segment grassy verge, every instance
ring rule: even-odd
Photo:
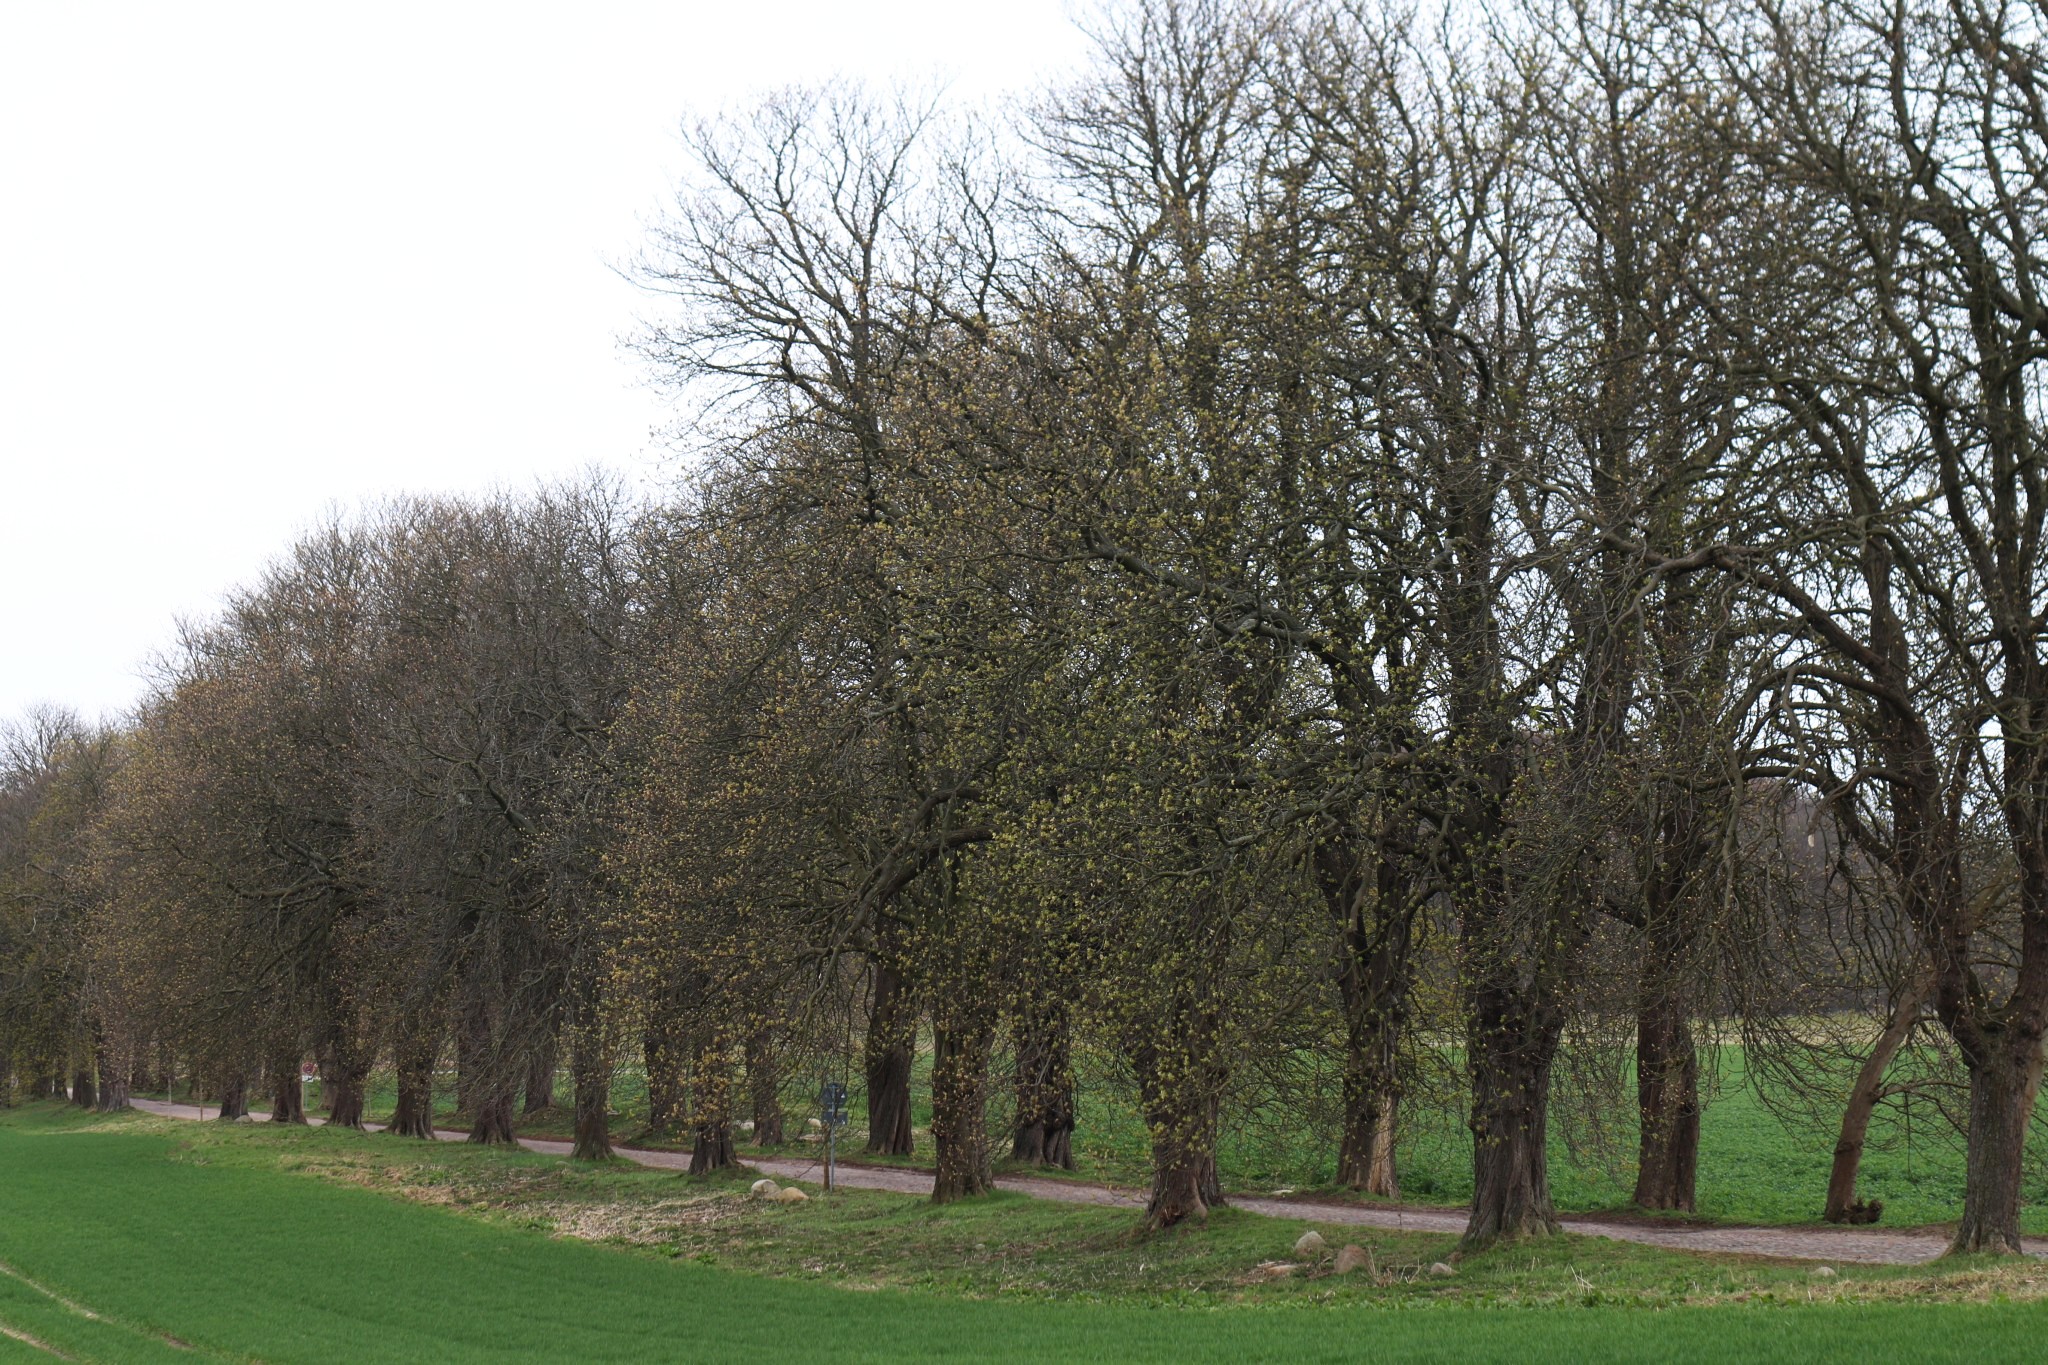
[[[1739,1047],[1707,1050],[1717,1080],[1703,1115],[1698,1216],[1709,1221],[1774,1224],[1818,1223],[1835,1133],[1787,1119],[1763,1106],[1745,1074]],[[1919,1111],[1882,1110],[1873,1123],[1859,1192],[1884,1201],[1887,1228],[1938,1224],[1955,1218],[1962,1200],[1963,1157],[1953,1132],[1920,1102]],[[1335,1138],[1281,1107],[1229,1123],[1218,1158],[1225,1184],[1237,1192],[1333,1191]],[[1127,1085],[1107,1061],[1083,1058],[1075,1148],[1081,1179],[1141,1188],[1149,1179],[1147,1134]],[[1633,1134],[1624,1111],[1597,1140],[1559,1116],[1552,1123],[1550,1169],[1553,1197],[1564,1212],[1606,1212],[1627,1208],[1633,1184]],[[1471,1193],[1470,1137],[1460,1111],[1416,1103],[1406,1109],[1398,1160],[1407,1202],[1461,1207]],[[645,1086],[636,1070],[622,1070],[614,1089],[616,1136],[637,1146],[687,1150],[687,1139],[647,1132]],[[2048,1235],[2048,1150],[2034,1152],[2027,1171],[2023,1229]],[[924,1165],[929,1159],[928,1055],[919,1055],[913,1089],[913,1118],[919,1132],[919,1155],[893,1164]],[[815,1138],[813,1081],[786,1086],[790,1133]],[[567,1140],[572,1134],[565,1091],[558,1106],[520,1121],[523,1135]],[[374,1078],[370,1112],[382,1119],[395,1102],[388,1075]],[[841,1153],[859,1160],[865,1115],[856,1093],[852,1125]],[[443,1094],[439,1122],[461,1128],[468,1121]],[[1004,1087],[997,1085],[990,1118],[998,1135],[1004,1131]],[[817,1144],[799,1140],[781,1154],[804,1154]]]
[[[82,1360],[261,1356],[275,1361],[508,1358],[768,1360],[825,1354],[842,1359],[1331,1359],[1859,1359],[1873,1354],[1955,1360],[2029,1348],[2048,1325],[2048,1274],[2033,1264],[1854,1269],[1823,1279],[1803,1265],[1684,1255],[1572,1237],[1472,1258],[1448,1278],[1427,1273],[1450,1239],[1325,1227],[1333,1248],[1349,1236],[1372,1249],[1372,1267],[1340,1277],[1315,1260],[1275,1279],[1303,1225],[1223,1213],[1205,1229],[1145,1238],[1127,1213],[999,1197],[940,1209],[904,1196],[849,1192],[785,1208],[752,1199],[740,1183],[351,1134],[221,1128],[139,1119],[98,1119],[44,1105],[0,1118],[0,1325]],[[48,1357],[0,1334],[0,1356]]]
[[[1792,1225],[1818,1222],[1834,1138],[1833,1130],[1788,1120],[1764,1106],[1746,1079],[1739,1047],[1706,1049],[1716,1077],[1703,1118],[1698,1217],[1707,1221]],[[1959,1140],[1922,1100],[1915,1111],[1881,1110],[1873,1122],[1860,1193],[1884,1200],[1886,1227],[1924,1226],[1954,1220],[1962,1198],[1963,1166]],[[1229,1123],[1218,1159],[1227,1188],[1250,1194],[1283,1190],[1340,1194],[1333,1186],[1335,1138],[1282,1106]],[[1633,1135],[1624,1106],[1596,1139],[1564,1118],[1569,1105],[1554,1109],[1549,1166],[1554,1200],[1564,1213],[1610,1212],[1627,1209],[1633,1182]],[[1140,1188],[1149,1180],[1147,1135],[1133,1100],[1113,1067],[1098,1058],[1083,1066],[1074,1178]],[[1398,1158],[1407,1203],[1458,1207],[1470,1197],[1470,1140],[1461,1111],[1416,1103],[1407,1108]],[[625,1068],[614,1085],[614,1135],[621,1141],[655,1149],[688,1150],[688,1137],[647,1131],[645,1086],[636,1069]],[[2048,1236],[2048,1094],[2025,1176],[2023,1230]],[[814,1082],[792,1082],[784,1088],[792,1135],[807,1136],[780,1153],[800,1156],[816,1146]],[[923,1166],[929,1161],[928,1055],[919,1055],[914,1081],[913,1116],[919,1135],[919,1155],[888,1164]],[[557,1106],[519,1120],[522,1135],[567,1141],[572,1135],[565,1077]],[[387,1118],[395,1099],[389,1075],[373,1076],[370,1116]],[[858,1093],[843,1155],[874,1162],[858,1152],[865,1116]],[[438,1097],[438,1122],[444,1127],[468,1126],[446,1089]],[[990,1120],[999,1135],[1005,1130],[1004,1087],[997,1085]]]
[[[894,1193],[844,1190],[788,1208],[750,1196],[751,1174],[700,1180],[620,1162],[594,1166],[526,1153],[353,1134],[128,1120],[123,1131],[162,1133],[178,1163],[296,1175],[448,1210],[491,1223],[615,1246],[641,1255],[858,1289],[903,1288],[974,1298],[1076,1299],[1142,1305],[1357,1303],[1396,1308],[1456,1304],[1625,1304],[1654,1307],[1760,1301],[2027,1300],[2048,1296],[2048,1265],[2033,1261],[1910,1268],[1842,1265],[1818,1276],[1812,1263],[1684,1253],[1594,1238],[1565,1237],[1462,1259],[1454,1276],[1430,1274],[1430,1266],[1454,1260],[1456,1237],[1270,1218],[1225,1209],[1200,1227],[1147,1236],[1129,1211],[1001,1195],[944,1206]],[[1348,1242],[1371,1254],[1367,1268],[1335,1274],[1333,1254]],[[99,1121],[46,1108],[31,1122],[101,1131]],[[1327,1254],[1297,1258],[1293,1243],[1309,1229],[1326,1238]]]

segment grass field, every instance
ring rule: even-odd
[[[1284,1251],[1299,1227],[1244,1215],[1219,1217],[1209,1229],[1142,1238],[1127,1213],[999,1199],[943,1210],[901,1196],[837,1196],[784,1210],[747,1200],[736,1187],[641,1170],[576,1168],[555,1159],[343,1133],[212,1127],[35,1106],[0,1115],[0,1324],[0,1359],[50,1359],[22,1336],[79,1359],[456,1360],[1042,1359],[1219,1360],[1974,1359],[2030,1353],[2048,1326],[2033,1267],[1948,1266],[1937,1272],[1872,1270],[1816,1281],[1809,1268],[1668,1253],[1572,1239],[1474,1257],[1449,1279],[1407,1273],[1443,1240],[1371,1234],[1381,1277],[1301,1278],[1261,1285],[1245,1268]],[[565,1226],[611,1245],[557,1235]]]
[[[1764,1106],[1745,1078],[1740,1050],[1727,1047],[1711,1058],[1719,1082],[1704,1111],[1699,1172],[1699,1216],[1732,1223],[1793,1224],[1819,1221],[1835,1134],[1831,1129],[1788,1122]],[[1884,1226],[1900,1227],[1943,1223],[1956,1218],[1962,1197],[1963,1159],[1956,1137],[1923,1103],[1915,1114],[1882,1108],[1873,1122],[1862,1170],[1861,1194],[1885,1201]],[[1226,1186],[1242,1191],[1328,1189],[1334,1179],[1335,1141],[1277,1109],[1228,1129],[1219,1158]],[[1079,1178],[1140,1186],[1150,1178],[1143,1121],[1111,1067],[1084,1069],[1075,1142]],[[1625,1113],[1605,1143],[1574,1142],[1573,1126],[1563,1117],[1553,1121],[1550,1171],[1554,1199],[1563,1212],[1593,1212],[1627,1207],[1633,1184],[1633,1131]],[[1456,1109],[1410,1107],[1397,1153],[1406,1202],[1462,1206],[1471,1193],[1470,1138]],[[677,1145],[645,1131],[645,1090],[637,1073],[622,1072],[615,1093],[615,1136],[649,1146]],[[2032,1234],[2048,1234],[2048,1149],[2028,1163],[2022,1228]],[[929,1161],[927,1056],[921,1056],[913,1094],[921,1147],[912,1165]],[[813,1082],[788,1087],[792,1135],[815,1113]],[[569,1137],[569,1114],[561,1109],[521,1126],[530,1136]],[[382,1118],[393,1104],[387,1079],[372,1096],[372,1115]],[[461,1126],[451,1094],[442,1097],[443,1122]],[[865,1115],[857,1095],[853,1114],[855,1150]],[[1002,1086],[990,1120],[1002,1132]]]

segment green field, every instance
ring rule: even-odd
[[[649,1171],[577,1169],[560,1160],[343,1133],[212,1128],[130,1117],[95,1119],[45,1104],[0,1117],[0,1325],[79,1359],[455,1360],[1122,1359],[1224,1360],[1971,1359],[2027,1352],[2048,1328],[2048,1306],[2004,1299],[2032,1293],[2031,1268],[1951,1267],[1940,1273],[1879,1271],[1819,1287],[1800,1268],[1660,1253],[1572,1239],[1475,1258],[1453,1279],[1388,1277],[1376,1288],[1328,1278],[1240,1292],[1188,1288],[1220,1262],[1241,1263],[1295,1234],[1295,1226],[1237,1215],[1209,1229],[1145,1239],[1116,1210],[1050,1210],[1001,1199],[951,1212],[890,1195],[769,1210],[732,1188]],[[615,1231],[618,1246],[550,1236],[566,1215],[632,1206],[651,1213],[655,1239]],[[1069,1249],[1099,1287],[1062,1291],[986,1263],[991,1245],[1057,1263]],[[710,1201],[731,1208],[721,1245],[752,1249],[744,1269],[709,1264],[688,1210]],[[928,1288],[875,1287],[870,1268],[922,1260]],[[1108,1265],[1145,1266],[1163,1258],[1177,1267],[1164,1288],[1108,1275]],[[1373,1234],[1384,1265],[1430,1249]],[[51,1359],[13,1336],[0,1336],[0,1358]],[[1984,1303],[1901,1303],[1931,1291]],[[1694,1307],[1674,1296],[1688,1284],[1711,1301]]]
[[[1765,1106],[1745,1076],[1740,1049],[1730,1047],[1708,1054],[1717,1079],[1704,1110],[1698,1184],[1699,1216],[1720,1221],[1769,1225],[1819,1222],[1838,1116],[1824,1107],[1818,1125],[1786,1120]],[[1952,1222],[1961,1207],[1963,1156],[1953,1131],[1923,1101],[1913,1109],[1881,1108],[1871,1126],[1859,1192],[1885,1201],[1884,1226],[1903,1227]],[[1336,1139],[1277,1104],[1228,1126],[1219,1159],[1226,1186],[1239,1191],[1328,1190],[1334,1180]],[[1079,1178],[1135,1186],[1149,1181],[1147,1135],[1133,1100],[1110,1064],[1083,1068],[1075,1144]],[[1550,1172],[1554,1199],[1562,1212],[1594,1212],[1628,1207],[1633,1184],[1633,1126],[1627,1103],[1603,1141],[1589,1141],[1558,1104],[1552,1127]],[[1471,1195],[1470,1139],[1457,1106],[1409,1107],[1397,1151],[1405,1202],[1462,1207]],[[635,1070],[621,1072],[615,1092],[615,1138],[644,1145],[676,1146],[670,1135],[647,1135],[644,1085]],[[2048,1143],[2037,1142],[2027,1170],[2022,1228],[2030,1234],[2048,1235]],[[919,1057],[913,1098],[921,1145],[913,1164],[929,1160],[928,1054]],[[787,1086],[791,1135],[804,1131],[805,1117],[815,1113],[815,1084],[808,1081]],[[528,1135],[568,1138],[569,1116],[565,1108],[522,1125]],[[394,1103],[386,1077],[372,1095],[373,1117],[383,1117]],[[1007,1095],[998,1084],[990,1123],[1002,1134]],[[463,1126],[451,1093],[440,1097],[443,1124]],[[852,1119],[857,1131],[866,1118],[857,1095]]]

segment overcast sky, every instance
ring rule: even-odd
[[[175,617],[203,613],[328,508],[395,492],[481,490],[607,464],[652,481],[674,462],[656,433],[669,416],[619,341],[654,304],[615,276],[684,169],[679,132],[685,118],[744,103],[776,86],[842,74],[879,80],[944,78],[962,99],[1029,91],[1083,50],[1068,0],[1010,0],[986,6],[918,0],[735,0],[565,6],[113,4],[0,4],[0,719],[46,699],[94,713],[122,709],[141,693],[140,662],[169,642]]]

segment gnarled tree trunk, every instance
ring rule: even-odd
[[[1399,1197],[1394,1161],[1395,1118],[1400,1088],[1398,1045],[1405,1014],[1407,983],[1405,930],[1399,944],[1366,944],[1356,935],[1347,935],[1349,949],[1340,978],[1346,1013],[1346,1055],[1343,1081],[1344,1123],[1338,1160],[1338,1181],[1346,1187],[1386,1198]]]
[[[406,1020],[394,1045],[396,1080],[396,1100],[393,1118],[387,1131],[396,1135],[418,1139],[434,1138],[434,1077],[440,1049],[440,1036],[427,1018],[415,1015]]]
[[[1399,1195],[1394,1159],[1395,1119],[1400,1091],[1399,1044],[1406,1020],[1412,976],[1411,948],[1414,913],[1419,902],[1390,827],[1396,821],[1382,815],[1379,835],[1370,838],[1347,821],[1316,844],[1312,864],[1338,939],[1340,997],[1346,1025],[1346,1049],[1343,1085],[1344,1114],[1337,1177],[1342,1185],[1390,1199]]]
[[[893,967],[878,963],[874,971],[874,1002],[867,1033],[865,1050],[868,1117],[867,1152],[891,1155],[909,1155],[914,1150],[910,1084],[917,1026],[916,1006],[908,983]]]
[[[571,1067],[574,1090],[574,1143],[571,1156],[583,1160],[608,1160],[614,1155],[609,1130],[609,1114],[613,1069],[609,1033],[600,1025],[579,1026],[572,1037]]]
[[[1645,1209],[1694,1210],[1700,1124],[1697,1057],[1688,1009],[1689,991],[1657,970],[1659,958],[1654,946],[1646,956],[1637,1008],[1637,1071],[1639,1122],[1639,1157],[1634,1202]]]
[[[1153,1179],[1145,1216],[1146,1225],[1155,1231],[1190,1220],[1205,1220],[1210,1210],[1224,1204],[1215,1158],[1223,1077],[1214,1060],[1213,1013],[1182,999],[1170,1011],[1171,1017],[1154,1024],[1152,1036],[1131,1049],[1150,1139]]]
[[[1016,1050],[1015,1093],[1016,1117],[1012,1157],[1016,1161],[1071,1170],[1075,1168],[1071,1140],[1075,1125],[1075,1105],[1068,1011],[1064,1000],[1035,999],[1026,1004],[1015,1024]]]
[[[509,1145],[516,1143],[515,1118],[519,1079],[508,1068],[498,1074],[486,1073],[476,1077],[472,1084],[473,1105],[472,1124],[466,1139],[470,1144]]]
[[[249,1086],[247,1071],[237,1068],[226,1073],[220,1086],[218,1120],[231,1122],[247,1117],[249,1112],[248,1095]]]
[[[728,1044],[724,1038],[714,1037],[706,1040],[697,1050],[691,1077],[691,1089],[694,1112],[692,1122],[695,1135],[689,1171],[694,1175],[730,1168],[738,1164],[733,1139],[733,1066]]]
[[[1462,1249],[1479,1249],[1498,1241],[1556,1234],[1559,1229],[1547,1183],[1547,1107],[1551,1068],[1562,1024],[1560,1012],[1501,985],[1481,985],[1473,990],[1472,1020],[1468,1035],[1472,1089],[1471,1129],[1474,1140],[1474,1198]]]
[[[1204,1221],[1211,1210],[1224,1204],[1215,1152],[1219,1116],[1213,1105],[1201,1104],[1177,1111],[1164,1108],[1149,1110],[1153,1180],[1145,1211],[1145,1224],[1156,1231],[1190,1220]]]
[[[940,1203],[987,1193],[994,1188],[986,1110],[989,1059],[996,1023],[984,999],[958,1001],[934,1027],[934,1060],[932,1080],[933,1121],[932,1130],[936,1159],[933,1201]]]
[[[1994,1253],[2018,1255],[2024,1253],[2018,1228],[2024,1148],[2041,1076],[2040,1039],[1997,1039],[1997,1045],[1976,1059],[1970,1073],[1970,1105],[1966,1152],[1966,1179],[1962,1217],[1948,1254]]]
[[[272,1097],[271,1122],[283,1124],[304,1124],[308,1121],[305,1113],[299,1058],[295,1056],[281,1056],[274,1060],[270,1070]]]
[[[1700,1134],[1699,1064],[1691,1023],[1706,970],[1699,961],[1701,907],[1696,883],[1715,847],[1703,811],[1704,794],[1717,779],[1708,759],[1701,770],[1659,784],[1656,860],[1644,887],[1637,996],[1638,1173],[1633,1198],[1639,1208],[1694,1211]],[[1694,700],[1702,690],[1677,661],[1669,661],[1660,700],[1670,749],[1683,761],[1697,763],[1712,727]],[[1663,610],[1667,634],[1681,640],[1697,630],[1693,595],[1672,589]],[[1726,674],[1724,651],[1709,651],[1717,678]]]
[[[689,1168],[689,1174],[700,1175],[733,1167],[738,1164],[730,1120],[714,1118],[704,1118],[695,1125],[695,1136]]]
[[[1398,1095],[1379,1070],[1347,1067],[1344,1092],[1345,1106],[1344,1128],[1339,1152],[1338,1179],[1343,1186],[1385,1198],[1399,1198],[1399,1188],[1394,1157]]]
[[[95,1059],[98,1072],[98,1087],[95,1107],[100,1112],[114,1112],[130,1108],[130,1078],[132,1063],[126,1048],[115,1047],[102,1034],[96,1042]]]
[[[361,1130],[364,1125],[367,1080],[371,1061],[370,1056],[356,1047],[351,1039],[336,1038],[331,1045],[324,1075],[323,1100],[329,1114],[328,1125]]]

